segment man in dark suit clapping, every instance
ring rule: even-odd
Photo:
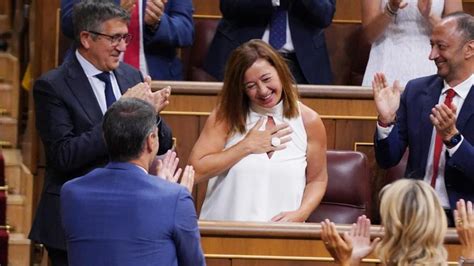
[[[109,160],[106,147],[102,135],[101,121],[108,106],[121,97],[137,97],[145,100],[153,105],[158,113],[168,104],[169,88],[155,92],[151,92],[149,76],[144,80],[139,71],[119,61],[121,54],[125,51],[130,38],[127,26],[129,19],[128,13],[117,5],[108,1],[92,1],[86,0],[80,2],[74,9],[76,51],[72,59],[57,68],[45,74],[37,80],[34,86],[34,94],[37,128],[46,151],[46,169],[44,186],[30,235],[31,239],[44,244],[54,265],[67,265],[66,241],[61,225],[59,199],[61,187],[67,181],[87,173],[93,169],[106,164]],[[172,147],[171,131],[161,119],[157,116],[159,122],[160,155]]]

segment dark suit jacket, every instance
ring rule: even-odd
[[[36,125],[46,153],[46,168],[44,186],[29,238],[54,248],[65,249],[65,241],[59,214],[59,195],[61,187],[66,181],[85,174],[94,168],[105,165],[108,161],[107,151],[102,135],[102,113],[91,86],[75,55],[73,58],[56,69],[50,71],[38,79],[35,83],[33,91],[35,103],[36,119]],[[114,72],[122,93],[143,80],[140,72],[122,62]],[[172,147],[171,131],[165,123],[160,123],[159,135],[160,145],[160,154],[165,152]]]
[[[288,9],[289,27],[298,62],[307,81],[311,84],[331,84],[332,76],[329,59],[327,52],[325,38],[323,29],[330,25],[335,11],[335,0],[291,0]],[[274,9],[270,0],[220,0],[220,7],[223,17],[220,22],[206,58],[204,65],[205,70],[219,80],[223,80],[224,67],[231,52],[240,45],[252,39],[260,39],[269,23]]]
[[[184,47],[192,45],[194,37],[193,12],[192,0],[168,0],[159,27],[155,30],[150,29],[143,22],[143,35],[144,51],[150,76],[155,80],[183,80],[183,67],[181,62],[177,56],[176,49],[180,47]],[[61,27],[64,34],[73,39],[73,31],[72,10],[75,3],[79,2],[79,0],[61,0]],[[143,14],[145,14],[146,1],[143,1]],[[114,0],[118,5],[121,0]]]
[[[432,108],[438,103],[441,92],[444,85],[441,77],[434,75],[413,80],[408,83],[401,97],[400,107],[397,113],[397,122],[387,139],[377,140],[377,132],[375,136],[375,146],[376,160],[381,167],[388,168],[398,164],[408,145],[409,154],[405,176],[418,179],[423,179],[425,172],[429,149],[431,144],[431,137],[433,126],[429,118]],[[464,140],[459,148],[451,158],[446,151],[445,181],[451,208],[455,209],[457,199],[474,200],[474,148],[471,143],[474,143],[474,91],[472,87],[464,102],[457,119],[456,126],[463,136]]]
[[[197,223],[197,217],[192,199],[188,191],[184,187],[147,174],[137,166],[129,163],[111,162],[104,168],[95,169],[88,174],[65,183],[61,191],[61,211],[63,225],[66,233],[69,264],[74,265],[171,265],[206,265],[200,243],[200,234]]]

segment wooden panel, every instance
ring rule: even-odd
[[[328,266],[339,265],[333,262],[319,262],[299,260],[299,261],[284,260],[280,260],[250,259],[235,259],[233,260],[232,261],[232,265],[235,266],[264,266],[268,265],[277,266],[291,266],[295,265],[306,266]]]
[[[354,120],[349,117],[345,120],[337,120],[336,125],[336,142],[335,149],[342,150],[353,150],[355,142],[370,142],[372,141],[375,128],[375,118],[368,120]]]
[[[336,137],[335,139],[336,125],[336,120],[332,119],[323,119],[323,122],[326,129],[327,143],[327,149],[335,149],[335,145]]]
[[[207,266],[232,266],[232,260],[230,259],[218,259],[206,258],[206,262]]]
[[[179,167],[184,167],[188,161],[189,156],[190,152],[200,133],[199,126],[199,116],[193,115],[163,115],[163,118],[166,122],[173,130],[173,135],[176,139],[176,148],[179,158],[180,158]]]
[[[220,16],[221,14],[219,8],[219,0],[193,0],[194,9],[194,14],[197,15],[216,16]]]
[[[313,261],[313,263],[326,263],[332,259],[320,239],[320,234],[321,228],[320,224],[302,223],[261,223],[239,222],[221,222],[199,221],[202,245],[206,258],[218,258],[222,259],[227,258],[232,260],[232,265],[265,265],[269,264],[260,264],[267,262],[271,265],[305,265],[301,262],[308,261]],[[460,247],[455,230],[450,227],[445,238],[445,245],[448,251],[448,261],[455,262],[460,254]],[[372,238],[377,237],[383,237],[383,232],[379,226],[372,226],[370,231]],[[336,225],[337,229],[341,233],[350,229],[350,225]],[[363,261],[372,265],[377,262],[373,254]],[[314,265],[325,265],[323,264],[311,264]]]

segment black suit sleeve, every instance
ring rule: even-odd
[[[44,79],[40,79],[35,82],[33,93],[35,101],[36,123],[39,134],[43,142],[48,160],[48,164],[57,170],[63,173],[73,173],[87,168],[96,163],[99,158],[107,158],[107,153],[105,142],[102,136],[102,130],[100,122],[95,124],[79,112],[73,111],[75,107],[62,99],[59,87],[65,88],[54,84],[50,80]]]
[[[161,155],[165,153],[170,149],[172,148],[173,144],[172,136],[172,132],[169,126],[166,124],[164,120],[161,120],[161,124],[160,122],[158,126],[159,138],[159,146],[158,155]]]

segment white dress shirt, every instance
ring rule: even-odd
[[[105,93],[105,83],[96,77],[96,75],[101,73],[104,71],[99,70],[76,50],[75,54],[83,70],[87,77],[95,95],[99,105],[103,114],[105,114],[107,107]],[[117,101],[121,96],[121,92],[116,78],[112,70],[110,73],[110,77],[114,95]]]
[[[289,26],[288,14],[286,14],[286,42],[279,51],[279,52],[284,53],[293,53],[294,51],[294,46],[292,41],[291,34]],[[262,37],[261,38],[264,42],[269,43],[270,28],[270,24],[268,24],[266,28]],[[280,0],[272,0],[272,4],[275,8],[276,7],[280,6]]]

